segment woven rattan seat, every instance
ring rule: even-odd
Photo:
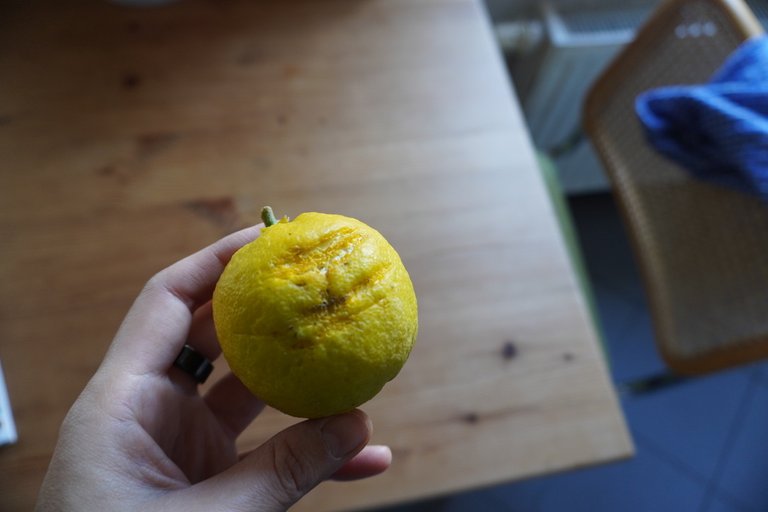
[[[700,83],[706,81],[741,42],[762,32],[758,22],[742,0],[672,0],[662,3],[643,28],[592,87],[585,104],[585,128],[603,162],[633,242],[636,258],[641,268],[654,324],[658,347],[672,371],[683,374],[704,373],[768,356],[768,205],[751,196],[697,180],[681,168],[656,153],[645,141],[642,129],[634,113],[634,101],[639,93],[661,85]]]

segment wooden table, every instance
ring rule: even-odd
[[[420,335],[415,351],[399,377],[365,407],[377,426],[373,442],[391,444],[396,461],[384,476],[351,484],[325,483],[296,508],[302,510],[349,509],[445,493],[625,457],[633,451],[587,311],[563,245],[518,106],[515,101],[481,3],[473,0],[370,0],[265,2],[185,0],[164,8],[124,8],[102,1],[6,2],[0,12],[0,358],[5,369],[20,438],[17,445],[0,449],[0,509],[30,510],[65,413],[101,359],[120,320],[144,281],[158,269],[239,227],[256,222],[260,207],[267,203],[288,216],[311,210],[344,213],[377,227],[399,251],[414,280],[420,304]],[[242,448],[250,448],[294,420],[269,411],[242,436]]]

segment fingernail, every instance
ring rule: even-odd
[[[355,411],[330,418],[320,429],[328,451],[332,456],[338,459],[346,456],[357,449],[367,441],[371,431],[370,421],[366,415],[360,411]]]

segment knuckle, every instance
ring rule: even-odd
[[[162,276],[159,272],[147,280],[139,294],[140,297],[149,297],[153,296],[159,292],[162,288]]]
[[[283,504],[289,506],[297,501],[313,487],[313,471],[311,466],[298,448],[289,440],[283,440],[271,444],[270,455],[272,465],[283,498]]]

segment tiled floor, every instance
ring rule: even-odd
[[[762,363],[705,377],[643,395],[622,397],[622,405],[637,447],[637,455],[631,460],[428,501],[384,509],[378,512],[468,512],[473,511],[556,512],[606,511],[639,512],[674,511],[711,512],[768,512],[768,364]],[[614,381],[620,383],[651,374],[664,368],[652,342],[652,332],[641,285],[622,226],[611,198],[606,194],[571,199],[571,205],[598,305],[601,321],[609,350]]]

